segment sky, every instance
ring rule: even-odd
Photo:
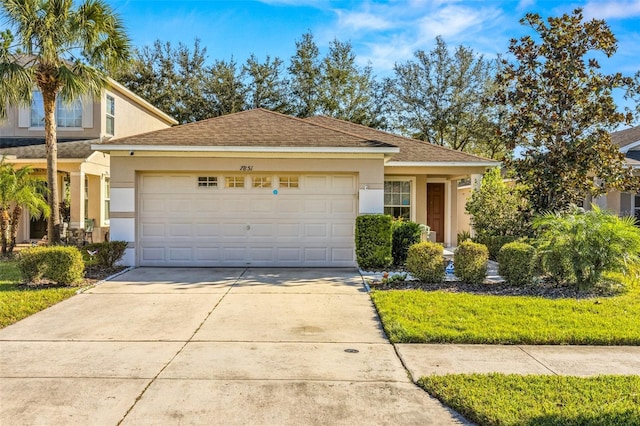
[[[209,61],[234,59],[241,64],[253,53],[262,61],[268,55],[282,58],[287,65],[295,50],[295,43],[306,31],[312,33],[322,55],[327,51],[330,42],[335,39],[351,43],[360,65],[372,64],[375,76],[392,76],[394,64],[409,61],[416,50],[430,51],[434,46],[436,36],[440,35],[450,47],[464,45],[489,58],[506,53],[510,39],[534,33],[518,21],[528,12],[536,12],[544,18],[569,13],[577,7],[583,8],[585,17],[606,20],[619,41],[618,51],[612,58],[601,61],[603,71],[632,75],[640,70],[640,0],[522,0],[518,1],[440,0],[335,1],[331,0],[207,0],[191,1],[169,0],[106,0],[123,20],[134,45],[140,47],[152,44],[157,39],[175,44],[181,42],[191,47],[197,37],[206,48]]]

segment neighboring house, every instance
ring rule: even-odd
[[[360,214],[385,213],[430,225],[438,240],[449,246],[455,243],[459,211],[465,207],[458,204],[457,185],[459,179],[482,174],[489,167],[498,166],[498,162],[327,117],[314,117],[304,120],[261,109],[256,109],[144,134],[116,139],[93,145],[94,149],[111,155],[111,238],[130,242],[124,261],[130,266],[355,266],[354,241],[355,217]]]
[[[124,137],[139,133],[154,131],[178,124],[175,120],[111,79],[99,99],[84,97],[67,106],[59,101],[56,109],[58,152],[58,183],[61,202],[67,200],[70,208],[69,217],[63,217],[69,230],[84,229],[90,219],[94,221],[93,241],[102,241],[109,231],[110,177],[110,163],[108,154],[93,151],[90,145],[115,137]],[[31,166],[42,176],[46,176],[46,155],[44,143],[44,117],[41,93],[35,91],[31,107],[8,108],[8,118],[0,123],[0,157],[16,167]],[[28,212],[23,217],[18,236],[18,242],[38,240],[46,234],[46,220],[30,220]]]
[[[611,191],[606,194],[596,198],[592,201],[600,207],[614,212],[621,216],[635,216],[640,222],[640,194],[627,193],[623,193],[616,191]],[[620,147],[621,152],[625,154],[625,158],[628,165],[634,169],[634,175],[640,176],[640,126],[636,126],[631,128],[611,133],[612,142]]]

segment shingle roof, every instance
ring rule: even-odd
[[[97,139],[93,140],[88,140],[68,142],[62,142],[58,143],[58,159],[84,159],[88,157],[94,152],[91,148],[91,145],[98,142],[100,140]],[[0,149],[0,156],[5,155],[15,156],[19,159],[41,159],[46,158],[46,148],[44,144],[34,145]]]
[[[640,126],[631,127],[631,128],[611,133],[612,142],[622,148],[635,142],[640,142]]]
[[[325,116],[314,116],[304,120],[360,135],[367,138],[377,139],[384,142],[394,145],[400,148],[400,152],[392,157],[391,161],[396,162],[469,162],[497,162],[497,161],[454,150],[426,142],[408,138],[357,124]]]
[[[370,138],[315,124],[304,120],[263,109],[254,109],[151,132],[108,141],[101,144],[107,152],[109,146],[142,146],[146,145],[159,147],[174,146],[204,147],[208,146],[239,147],[279,147],[374,148],[394,148],[394,146],[374,138]]]
[[[25,146],[36,145],[45,143],[44,137],[0,137],[0,148],[7,148]],[[57,140],[59,143],[66,142],[86,140],[87,139],[69,138],[58,138]]]

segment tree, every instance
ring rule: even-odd
[[[321,76],[318,101],[319,111],[328,116],[364,125],[374,126],[380,123],[376,113],[375,82],[372,75],[372,70],[370,66],[361,68],[356,65],[356,56],[350,43],[334,39],[330,44],[329,51],[322,61],[321,66]]]
[[[436,37],[436,48],[427,53],[421,50],[414,52],[415,60],[395,65],[395,77],[391,78],[388,84],[392,104],[396,113],[397,128],[404,133],[421,140],[458,150],[500,158],[504,155],[504,150],[495,145],[497,126],[494,108],[484,101],[494,89],[493,81],[495,68],[494,63],[486,60],[469,48],[460,45],[451,53],[442,37]],[[485,146],[492,143],[489,150]]]
[[[244,72],[249,80],[247,84],[247,106],[250,108],[263,108],[282,113],[288,113],[287,85],[288,81],[282,76],[283,70],[283,61],[277,57],[272,60],[268,55],[263,63],[259,62],[255,55],[251,55],[243,68]]]
[[[43,215],[48,216],[51,212],[44,195],[46,188],[43,181],[32,177],[32,170],[29,166],[17,170],[2,160],[0,164],[0,241],[3,255],[12,252],[16,244],[17,233],[24,208],[28,209],[32,218],[38,219]]]
[[[48,239],[51,244],[60,243],[59,197],[57,183],[57,147],[55,113],[56,102],[59,96],[64,102],[70,103],[84,94],[99,95],[107,83],[107,75],[97,67],[107,71],[125,63],[129,60],[130,43],[119,18],[103,0],[86,0],[75,8],[73,0],[3,0],[0,6],[0,12],[17,35],[13,46],[13,34],[6,31],[0,61],[0,105],[31,105],[33,91],[37,87],[43,98],[47,162],[48,202],[51,212],[48,222]],[[5,109],[0,109],[0,113],[6,113]]]
[[[242,69],[238,70],[237,64],[233,58],[229,62],[222,60],[216,60],[213,66],[210,68],[207,82],[204,90],[206,95],[212,104],[213,110],[213,116],[219,116],[233,113],[245,110],[247,88],[244,84],[244,72]]]
[[[186,123],[213,117],[215,110],[203,92],[209,77],[206,63],[206,48],[200,47],[200,41],[196,38],[192,49],[180,42],[177,47],[173,47],[170,42],[163,43],[157,39],[152,46],[146,46],[134,52],[134,58],[128,67],[120,69],[115,76],[120,83],[174,118],[180,123]]]
[[[291,76],[290,84],[291,90],[291,102],[295,115],[302,118],[310,117],[316,114],[318,110],[320,94],[319,90],[321,78],[321,70],[319,58],[319,50],[313,38],[312,32],[303,34],[302,39],[296,42],[296,54],[291,58],[291,62],[288,70]]]
[[[633,80],[618,73],[607,75],[599,71],[598,55],[609,57],[616,52],[617,42],[608,25],[602,20],[594,19],[585,23],[580,8],[571,14],[549,19],[545,23],[538,14],[528,14],[519,22],[532,28],[538,34],[539,42],[529,36],[511,40],[509,51],[513,56],[513,62],[503,59],[497,81],[501,88],[494,98],[496,104],[507,107],[505,118],[506,128],[503,138],[510,149],[518,147],[522,153],[511,162],[519,180],[528,186],[528,196],[536,212],[565,210],[573,204],[581,204],[587,195],[596,196],[613,189],[624,191],[640,191],[640,183],[625,164],[623,155],[611,142],[609,131],[623,123],[631,124],[632,114],[618,111],[612,94],[615,89],[634,91]]]

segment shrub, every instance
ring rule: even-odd
[[[356,246],[356,254],[357,262],[360,268],[366,270],[382,270],[388,268],[392,262],[392,243],[391,232],[392,220],[391,216],[378,214],[362,215],[356,218],[355,240]]]
[[[471,240],[472,240],[472,238],[470,232],[465,230],[457,233],[457,244],[459,245],[466,241]]]
[[[420,242],[422,230],[419,224],[409,221],[397,220],[392,223],[392,256],[394,265],[399,266],[403,266],[406,262],[408,249],[412,245]]]
[[[80,283],[82,279],[84,270],[84,263],[80,251],[74,247],[66,247],[57,246],[53,247],[35,247],[26,249],[21,251],[18,256],[18,265],[24,279],[28,282],[34,282],[41,279],[49,280],[57,283],[70,285]]]
[[[492,236],[486,235],[481,237],[476,238],[476,242],[482,244],[486,246],[488,250],[490,259],[497,261],[499,251],[505,244],[513,242],[519,239],[515,236],[503,235],[498,235]]]
[[[445,273],[445,268],[443,256],[443,247],[437,243],[429,242],[423,242],[412,245],[408,250],[406,266],[407,270],[416,278],[424,282],[440,282],[444,281]]]
[[[579,289],[589,289],[600,283],[604,273],[626,273],[632,265],[640,262],[640,231],[635,225],[635,219],[631,217],[620,218],[613,214],[603,211],[594,204],[590,212],[576,207],[568,214],[556,214],[550,213],[537,217],[534,221],[534,227],[539,233],[539,247],[544,260],[542,264],[547,266],[547,271],[555,280],[565,279],[565,276],[552,276],[561,273],[567,275],[574,280]],[[556,265],[559,261],[561,265],[554,270],[548,265]],[[555,256],[563,257],[561,261],[552,259]]]
[[[498,272],[506,281],[514,285],[526,285],[532,283],[534,276],[534,270],[536,263],[536,251],[534,247],[529,244],[522,242],[511,242],[503,246],[500,250],[498,256],[498,261],[499,265]]]
[[[487,247],[481,244],[465,241],[455,249],[454,256],[455,274],[463,283],[479,284],[483,283],[487,273],[488,253]]]
[[[105,268],[112,268],[115,264],[117,262],[122,259],[128,244],[126,241],[104,241],[106,242],[92,243],[83,247],[83,255],[86,259],[90,258],[88,251],[96,252],[94,256],[97,266]]]

